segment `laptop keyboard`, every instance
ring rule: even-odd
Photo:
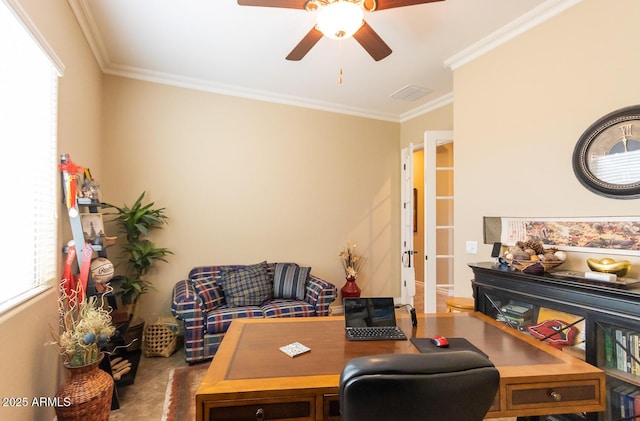
[[[351,327],[346,329],[347,339],[354,341],[384,340],[407,340],[407,338],[403,331],[398,326],[391,326],[387,327]]]

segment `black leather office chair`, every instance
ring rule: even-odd
[[[418,354],[385,354],[356,358],[348,362],[341,374],[339,391],[341,416],[341,421],[392,421],[396,420],[409,421],[417,420],[450,421],[479,421],[483,419],[495,398],[500,380],[499,372],[490,361],[478,353],[465,350]]]

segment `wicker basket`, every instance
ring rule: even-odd
[[[564,261],[542,261],[522,260],[518,260],[515,259],[506,261],[513,267],[525,273],[534,274],[541,274],[550,270],[564,263]]]
[[[144,337],[143,348],[145,357],[156,357],[154,356],[169,357],[176,351],[178,341],[178,337],[175,332],[164,324],[160,323],[154,323],[146,326],[144,333]]]

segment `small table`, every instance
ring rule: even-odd
[[[343,316],[329,316],[316,318],[236,319],[232,323],[196,394],[196,419],[200,421],[247,419],[290,419],[314,421],[339,420],[339,376],[346,362],[355,357],[388,353],[419,353],[411,341],[383,341],[349,342],[345,337]],[[409,315],[398,315],[398,323],[408,336],[419,338],[431,337],[439,334],[448,337],[463,337],[485,353],[500,371],[501,378],[498,392],[486,418],[547,415],[555,413],[598,412],[606,409],[605,376],[603,371],[518,331],[507,327],[479,312],[418,315],[418,327],[412,327]],[[310,347],[311,351],[294,358],[285,355],[278,347],[297,341]]]
[[[448,297],[444,300],[447,307],[447,312],[458,311],[465,312],[470,312],[474,311],[475,307],[475,303],[473,298],[457,297]]]

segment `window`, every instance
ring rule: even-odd
[[[0,106],[0,141],[2,145],[0,168],[0,195],[2,202],[0,209],[0,261],[2,270],[0,284],[0,313],[33,296],[53,284],[57,276],[57,241],[56,190],[58,178],[56,144],[57,118],[57,79],[62,73],[62,67],[53,53],[33,24],[15,0],[0,1]]]

